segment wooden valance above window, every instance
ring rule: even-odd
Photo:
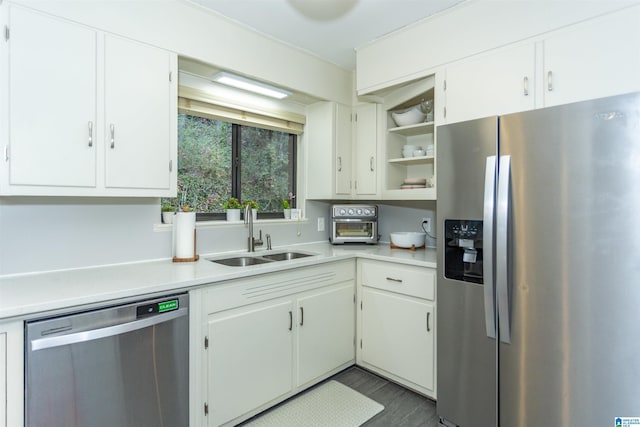
[[[215,98],[201,91],[180,85],[179,89],[178,108],[180,112],[202,117],[229,122],[237,124],[274,130],[299,135],[303,132],[305,117],[299,114],[283,111],[265,111],[237,106]]]

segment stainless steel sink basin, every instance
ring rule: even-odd
[[[213,259],[209,259],[209,261],[229,266],[238,267],[242,267],[262,264],[279,261],[292,260],[305,257],[312,256],[312,254],[297,252],[293,252],[285,252],[251,256],[235,256],[227,258]]]
[[[277,261],[290,260],[311,256],[311,254],[296,252],[282,252],[284,253],[279,253],[264,255],[261,257],[271,260]]]
[[[259,257],[238,256],[240,257],[235,257],[219,259],[210,259],[210,261],[221,264],[229,266],[235,266],[239,267],[255,265],[268,263],[273,261]]]

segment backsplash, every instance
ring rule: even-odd
[[[172,255],[172,233],[170,229],[154,230],[154,224],[160,224],[159,200],[151,198],[119,198],[5,197],[0,199],[0,275],[16,274],[161,259],[169,259]],[[299,243],[328,241],[329,215],[330,202],[306,201],[304,216],[309,220],[292,223],[255,223],[254,231],[257,238],[259,230],[271,234],[274,248]],[[420,222],[423,217],[435,217],[435,202],[415,202],[402,206],[385,205],[375,202],[379,207],[379,231],[381,242],[388,243],[390,231],[420,231]],[[202,254],[240,250],[245,250],[247,242],[247,230],[245,225],[200,228],[197,235],[197,253]],[[325,218],[325,231],[317,232],[318,217]],[[435,246],[435,239],[427,238],[427,245]]]

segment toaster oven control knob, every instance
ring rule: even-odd
[[[339,211],[339,215],[344,216],[346,214],[346,210],[344,209],[340,209]]]
[[[357,214],[358,216],[362,216],[363,211],[361,210],[363,209],[357,209]]]
[[[364,215],[366,216],[370,216],[372,215],[371,210],[367,208],[367,209],[364,210]]]
[[[348,212],[349,215],[352,216],[354,215],[354,209],[349,209]]]

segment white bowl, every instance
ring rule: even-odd
[[[393,119],[398,126],[406,126],[416,124],[423,122],[426,116],[420,109],[419,106],[415,106],[403,112],[392,112],[391,114]]]
[[[390,239],[392,244],[397,247],[404,248],[409,248],[413,247],[418,248],[424,246],[425,244],[426,233],[422,232],[394,232],[390,234]]]
[[[413,151],[413,156],[416,157],[421,157],[426,155],[426,151],[424,150],[417,150]]]

